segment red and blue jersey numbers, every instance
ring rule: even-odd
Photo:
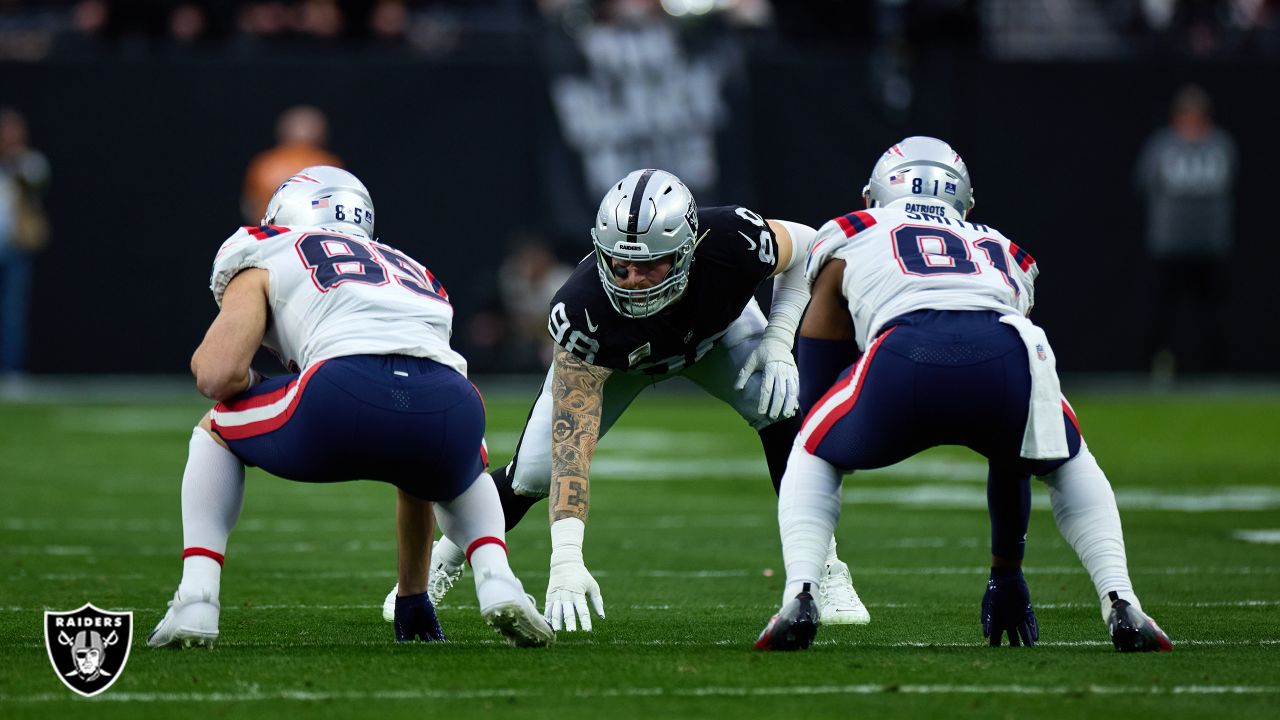
[[[440,282],[424,267],[399,251],[379,243],[360,240],[353,237],[319,233],[312,233],[300,237],[296,244],[299,256],[312,273],[313,282],[319,291],[326,292],[345,283],[353,283],[375,286],[390,285],[393,279],[396,285],[418,295],[448,304],[448,294]]]
[[[890,236],[899,266],[903,273],[914,276],[955,275],[976,275],[982,271],[970,247],[970,241],[950,230],[934,226],[904,225],[893,230]],[[1021,295],[1021,288],[1011,273],[1007,256],[1001,243],[991,237],[972,241],[973,248],[981,251],[987,264],[997,270],[1016,295]],[[1024,272],[1034,262],[1026,252],[1010,243],[1009,253]]]

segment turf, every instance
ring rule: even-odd
[[[162,397],[123,402],[31,402],[0,407],[0,717],[65,717],[87,702],[94,717],[161,718],[191,711],[207,717],[781,717],[786,715],[920,717],[1259,717],[1280,712],[1280,566],[1277,545],[1244,542],[1238,531],[1280,529],[1280,395],[1127,395],[1109,393],[1073,397],[1088,440],[1119,493],[1134,582],[1146,605],[1178,645],[1173,654],[1121,656],[1109,646],[1091,584],[1044,509],[1045,489],[1037,484],[1026,571],[1043,630],[1036,649],[988,648],[980,636],[978,613],[989,556],[982,465],[967,450],[943,449],[893,471],[861,474],[848,481],[839,544],[874,619],[869,627],[824,627],[814,648],[799,654],[758,654],[750,646],[779,601],[782,579],[774,500],[754,434],[726,409],[696,394],[646,395],[600,445],[585,556],[603,589],[608,616],[590,633],[562,633],[550,650],[510,650],[480,622],[470,579],[456,586],[440,612],[450,644],[397,646],[380,615],[381,600],[394,581],[393,490],[375,482],[306,487],[250,471],[245,512],[228,548],[220,642],[214,651],[153,651],[143,643],[180,577],[179,485],[190,427],[204,410],[196,396]],[[42,610],[72,610],[85,602],[136,612],[132,656],[117,684],[96,699],[75,697],[55,678],[43,645]],[[549,545],[542,504],[509,537],[513,565],[538,600],[544,592]],[[508,459],[530,397],[489,397],[490,446],[497,463]]]

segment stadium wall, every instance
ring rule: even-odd
[[[92,63],[0,64],[0,88],[32,121],[33,142],[52,160],[53,184],[47,202],[54,226],[53,246],[36,261],[30,369],[42,373],[180,373],[216,309],[206,288],[209,263],[220,241],[237,227],[241,175],[253,154],[271,145],[275,116],[299,101],[319,105],[329,112],[334,149],[370,186],[378,206],[380,236],[430,265],[452,294],[461,324],[490,291],[505,238],[515,231],[569,224],[563,206],[594,207],[567,163],[537,62],[415,62],[344,58],[340,61],[139,62],[116,58]],[[904,113],[885,113],[871,90],[872,60],[859,52],[754,52],[747,58],[747,89],[737,94],[721,136],[722,171],[751,182],[728,182],[699,203],[743,202],[765,214],[814,224],[860,204],[859,193],[871,165],[886,145],[908,133],[946,136],[967,157],[978,192],[974,218],[997,226],[1037,256],[1042,269],[1036,317],[1048,330],[1068,372],[1144,370],[1142,339],[1150,305],[1142,252],[1143,210],[1132,184],[1133,165],[1145,136],[1165,119],[1169,96],[1187,79],[1204,83],[1241,150],[1235,255],[1224,356],[1235,373],[1275,373],[1280,336],[1255,330],[1262,310],[1272,302],[1265,274],[1274,234],[1264,222],[1280,107],[1264,98],[1280,67],[1228,62],[1171,67],[1167,63],[1007,64],[948,54],[919,57],[913,71],[915,101]],[[586,252],[587,209],[579,236],[558,239],[566,260]],[[576,203],[550,202],[556,194],[577,195]]]

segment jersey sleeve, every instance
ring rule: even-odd
[[[847,246],[858,235],[876,224],[875,216],[865,211],[855,211],[830,220],[819,228],[805,265],[805,276],[810,288],[815,282],[823,267],[837,251]]]
[[[247,268],[267,268],[262,247],[262,241],[288,230],[274,226],[250,227],[241,227],[224,242],[215,257],[210,279],[210,288],[220,308],[226,287],[239,272]]]
[[[589,261],[594,267],[594,260],[584,260],[552,299],[548,319],[548,331],[557,347],[578,357],[588,363],[608,367],[617,367],[606,363],[608,352],[601,354],[601,344],[597,337],[602,334],[599,323],[612,320],[613,308],[600,308],[598,304],[592,302],[586,283],[592,273],[584,272],[583,267]],[[591,312],[591,305],[596,305],[596,312]]]
[[[699,214],[699,246],[696,257],[698,262],[709,262],[721,265],[736,275],[744,275],[755,285],[772,275],[777,268],[778,256],[776,237],[763,217],[749,209],[741,206],[725,206],[700,209]]]
[[[1039,268],[1034,258],[1025,250],[1012,241],[1005,238],[1008,248],[1008,253],[1011,260],[1010,271],[1024,291],[1023,296],[1020,300],[1020,309],[1024,315],[1029,314],[1034,304],[1034,284],[1039,272]]]

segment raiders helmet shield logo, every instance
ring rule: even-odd
[[[45,637],[48,654],[56,674],[69,689],[88,698],[108,689],[118,678],[125,666],[131,649],[132,629],[132,612],[108,612],[87,603],[78,610],[67,612],[45,612]]]

